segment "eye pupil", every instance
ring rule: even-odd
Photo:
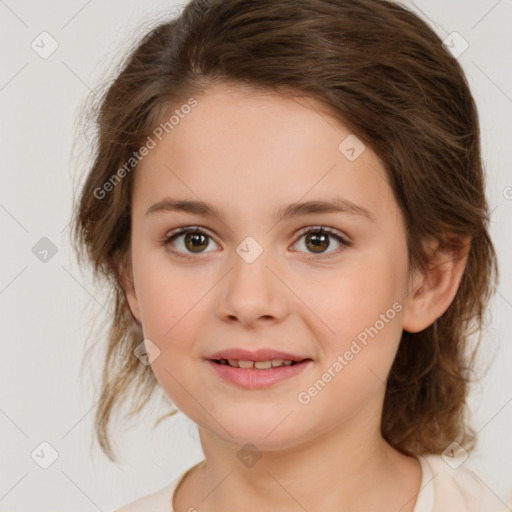
[[[315,233],[311,233],[306,236],[306,243],[311,250],[312,247],[313,252],[322,252],[322,250],[326,250],[329,246],[329,240],[328,236],[324,234]],[[308,244],[309,242],[313,244],[311,248]]]
[[[205,249],[208,245],[207,241],[205,244],[206,237],[205,235],[196,233],[188,233],[185,237],[185,244],[187,248],[193,250],[194,252],[200,252],[202,251],[194,251],[195,249]],[[189,242],[192,242],[192,246],[188,246]],[[201,242],[198,241],[198,238],[200,238]]]

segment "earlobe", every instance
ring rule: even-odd
[[[416,273],[411,281],[412,286],[405,300],[403,319],[403,329],[408,332],[413,333],[419,332],[427,328],[443,315],[455,298],[458,289],[463,275],[469,253],[471,240],[468,236],[448,246],[441,245],[438,240],[430,245],[430,264],[428,269],[424,274]]]

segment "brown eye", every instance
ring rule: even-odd
[[[305,243],[308,248],[309,249],[316,253],[320,253],[328,249],[330,243],[329,240],[329,236],[324,233],[315,232],[311,232],[306,235]]]
[[[163,242],[163,246],[168,246],[169,250],[178,257],[191,258],[195,254],[201,254],[207,252],[205,249],[209,247],[211,241],[213,240],[207,232],[197,227],[189,227],[185,228],[180,228],[169,233]]]
[[[200,233],[187,233],[184,239],[184,244],[186,248],[192,252],[200,252],[205,249],[208,245],[207,236]]]
[[[304,240],[304,245],[307,253],[312,254],[316,254],[320,256],[329,257],[339,251],[334,250],[326,252],[331,246],[331,239],[334,239],[337,244],[342,247],[348,247],[352,244],[343,238],[338,232],[329,228],[325,228],[323,227],[309,228],[302,230],[298,243]]]

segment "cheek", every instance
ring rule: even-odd
[[[308,303],[314,304],[314,310],[319,314],[313,325],[317,339],[321,340],[321,348],[324,353],[322,372],[336,363],[338,356],[342,356],[343,371],[335,374],[350,374],[350,378],[342,384],[338,378],[338,384],[350,388],[355,383],[360,383],[368,378],[385,380],[397,351],[402,331],[401,319],[403,307],[401,300],[402,280],[398,278],[395,265],[401,265],[384,254],[374,253],[368,258],[359,260],[356,265],[352,265],[349,272],[341,272],[338,279],[334,278],[325,283],[322,291],[320,282],[313,289],[309,289]]]
[[[321,342],[322,356],[316,373],[299,391],[296,396],[300,408],[310,417],[320,417],[326,409],[332,411],[331,421],[335,424],[349,419],[368,404],[373,404],[368,411],[383,398],[387,378],[398,348],[402,332],[401,323],[402,305],[397,301],[393,301],[395,295],[389,291],[378,293],[374,290],[351,288],[350,282],[345,281],[346,293],[338,293],[332,302],[317,305],[324,321],[335,332],[326,334],[326,327],[319,327],[316,336]],[[348,293],[350,288],[354,293]]]
[[[329,333],[336,339],[346,339],[357,335],[359,331],[371,326],[389,311],[388,317],[395,318],[401,307],[400,302],[402,295],[404,276],[399,275],[396,267],[401,263],[394,263],[388,254],[375,252],[369,255],[361,257],[357,255],[353,262],[336,272],[326,273],[324,277],[320,275],[314,280],[308,281],[307,285],[300,288],[300,297],[306,305],[310,306],[312,311],[316,314],[316,323],[324,328],[324,334]]]
[[[208,278],[199,278],[197,272],[190,267],[182,266],[171,262],[163,249],[156,250],[140,251],[139,255],[134,255],[134,270],[139,306],[146,336],[151,339],[162,340],[172,337],[177,325],[194,314],[194,309],[209,290]]]
[[[141,253],[138,261],[134,260],[134,271],[137,281],[137,294],[145,338],[150,340],[159,350],[158,356],[151,364],[152,370],[163,389],[180,408],[182,401],[185,406],[191,397],[186,394],[181,396],[183,389],[180,383],[184,385],[193,373],[192,366],[200,355],[199,346],[195,341],[199,338],[198,329],[201,324],[197,318],[205,316],[206,296],[211,287],[207,278],[198,278],[197,272],[189,268],[170,263],[165,257],[150,255],[145,259]]]

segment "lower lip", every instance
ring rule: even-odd
[[[229,382],[238,386],[248,389],[257,389],[266,388],[299,374],[312,364],[313,360],[305,360],[293,365],[277,367],[266,369],[244,368],[232,367],[226,364],[220,364],[210,360],[206,360],[209,364],[220,377]]]

